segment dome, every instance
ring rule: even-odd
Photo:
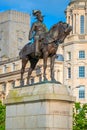
[[[74,2],[77,1],[75,2],[79,1],[83,1],[81,2],[87,1],[87,0],[70,0],[70,2]]]
[[[76,2],[87,2],[87,0],[70,0],[69,5]]]
[[[77,1],[75,0],[70,0],[70,2]]]
[[[64,58],[62,54],[56,54],[56,60],[60,61],[64,61]]]

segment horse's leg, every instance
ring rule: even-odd
[[[29,84],[29,80],[33,70],[34,70],[37,63],[39,59],[30,59],[30,67],[28,72],[27,83],[28,84]]]
[[[24,85],[23,76],[27,62],[28,62],[28,58],[24,58],[23,60],[22,58],[22,62],[21,75],[21,83],[20,81],[22,87]]]
[[[48,52],[47,52],[45,53],[44,54],[43,60],[44,62],[44,66],[43,64],[44,70],[44,75],[43,73],[44,81],[46,81],[47,80],[46,75],[47,62]]]
[[[50,59],[50,66],[51,72],[51,76],[50,76],[52,81],[54,81],[55,80],[54,75],[54,63],[56,55],[53,55]]]

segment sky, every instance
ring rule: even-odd
[[[67,21],[65,20],[65,16],[64,12],[66,8],[70,1],[71,0],[1,0],[0,3],[0,12],[2,12],[8,10],[15,10],[30,14],[31,18],[31,26],[32,24],[35,20],[35,19],[32,15],[32,10],[37,10],[37,9],[41,10],[42,14],[46,17],[44,17],[44,22],[48,28],[48,30],[51,26],[59,21]]]

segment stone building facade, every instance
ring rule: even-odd
[[[30,16],[28,14],[16,11],[10,10],[9,11],[1,12],[0,15],[0,61],[4,58],[10,58],[17,57],[20,49],[22,48],[24,44],[28,42],[28,38],[30,23]]]
[[[71,33],[67,38],[65,41],[64,46],[63,44],[64,50],[64,84],[68,86],[72,91],[72,92],[76,97],[77,101],[79,101],[83,103],[87,102],[87,0],[70,0],[70,2],[65,12],[66,14],[67,23],[68,23],[73,27],[73,31]]]
[[[28,37],[30,25],[30,18],[29,14],[16,11],[12,10],[8,10],[10,11],[0,12],[0,99],[6,98],[5,97],[7,94],[9,90],[7,86],[9,86],[10,89],[10,87],[8,83],[7,83],[9,80],[9,74],[10,76],[11,77],[13,78],[11,78],[10,78],[12,83],[14,86],[15,76],[16,76],[14,72],[14,76],[15,75],[14,77],[12,71],[14,70],[16,71],[18,67],[18,71],[19,70],[21,65],[20,61],[18,57],[18,54],[20,50],[24,45],[24,44],[28,42]],[[16,61],[19,64],[15,64]],[[10,66],[12,67],[9,67]]]

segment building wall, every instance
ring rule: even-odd
[[[28,42],[28,38],[30,23],[30,16],[28,14],[24,13],[11,10],[10,11],[2,12],[0,14],[0,59],[4,58],[2,57],[14,58],[12,57],[17,57],[20,49]]]
[[[67,22],[71,25],[72,25],[73,30],[70,35],[69,35],[65,41],[64,46],[63,44],[64,50],[64,84],[68,86],[72,91],[73,95],[75,95],[77,100],[78,101],[83,102],[81,103],[87,102],[87,28],[86,30],[87,22],[86,23],[87,16],[86,12],[87,6],[87,1],[85,0],[77,0],[72,1],[72,0],[71,1],[66,10],[66,12]],[[79,72],[79,67],[85,68],[84,73],[84,76],[79,76],[79,73],[83,73],[83,72]],[[85,55],[85,57],[79,57],[79,53],[82,51],[84,51]],[[84,90],[80,90],[83,89],[81,86],[85,86],[84,87]],[[84,21],[83,18],[81,20],[81,16],[84,17]]]

